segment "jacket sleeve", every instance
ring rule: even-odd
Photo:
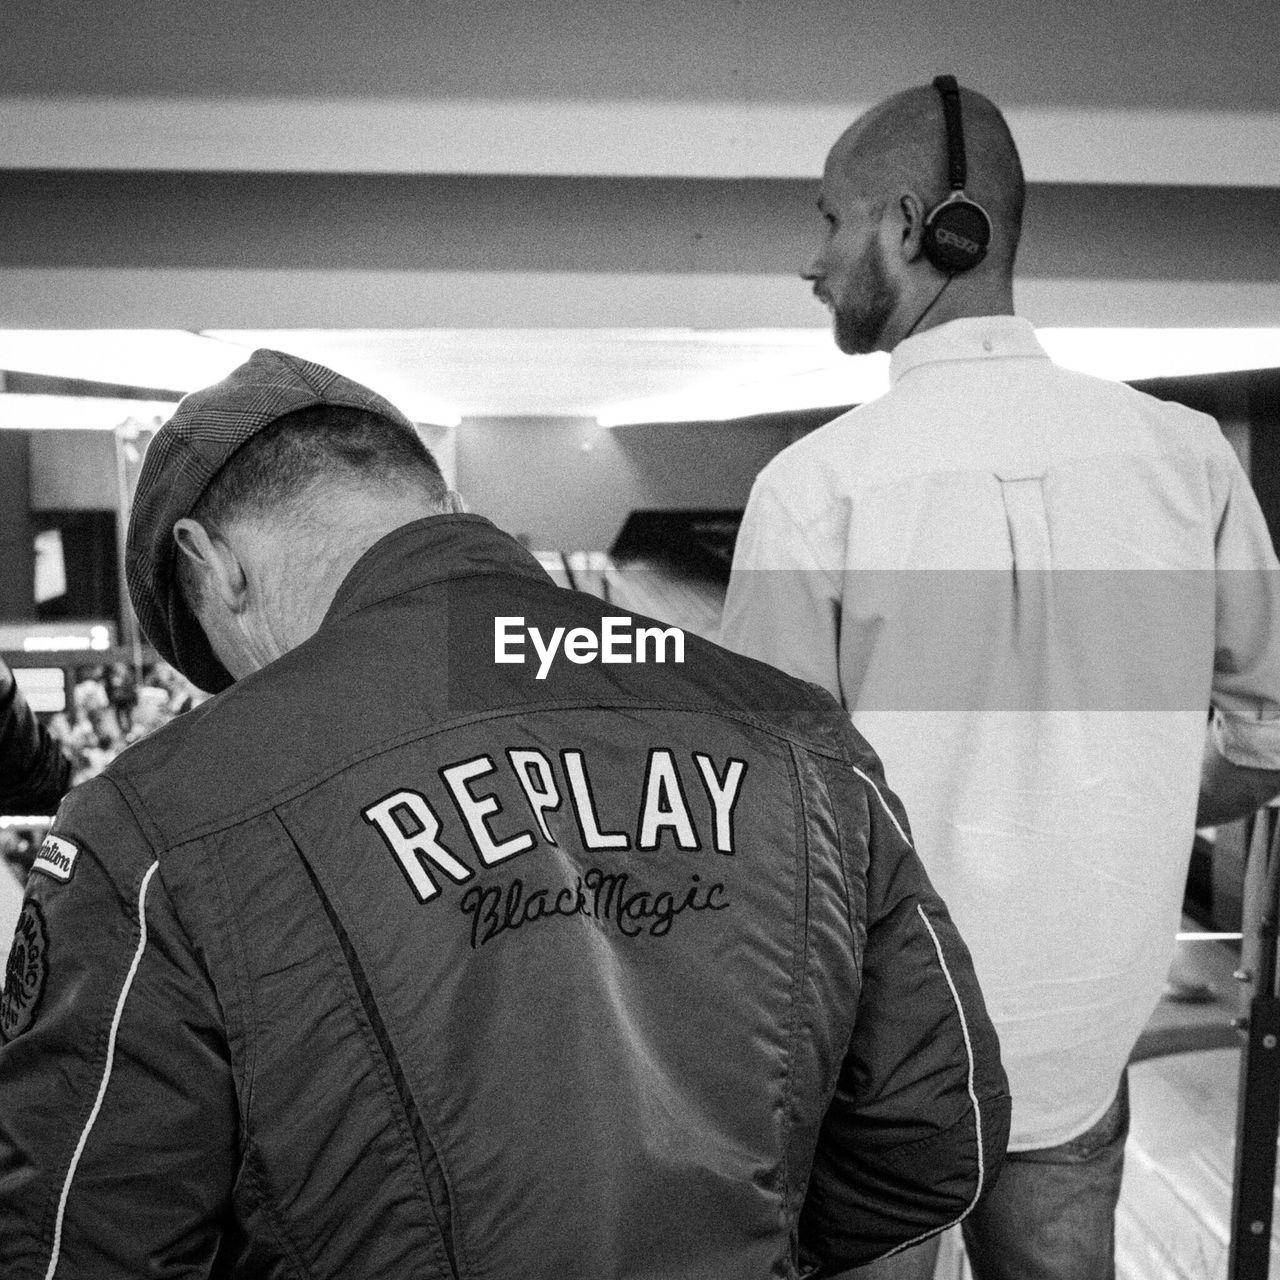
[[[912,847],[903,806],[886,787],[877,762],[869,754],[855,772],[863,783],[854,796],[850,840],[866,839],[866,935],[861,992],[852,1037],[822,1129],[801,1220],[801,1246],[803,1262],[829,1272],[876,1260],[928,1238],[964,1218],[993,1180],[1003,1160],[1009,1132],[1010,1101],[998,1045],[967,950]],[[844,849],[847,864],[858,865],[858,849]]]
[[[0,666],[0,714],[0,813],[30,814],[53,813],[70,785],[71,765],[58,743],[39,722],[26,703],[12,678],[5,680],[6,670]]]
[[[30,875],[0,998],[0,1274],[8,1280],[113,1280],[144,1275],[205,1276],[213,1264],[231,1191],[237,1128],[229,1059],[216,998],[167,895],[160,864],[113,783],[100,777],[77,789],[63,806]]]

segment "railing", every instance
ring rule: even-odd
[[[1253,818],[1249,834],[1244,893],[1244,937],[1238,978],[1252,989],[1247,1014],[1235,1024],[1245,1040],[1240,1065],[1228,1280],[1268,1280],[1278,1130],[1280,1126],[1280,993],[1277,989],[1277,943],[1280,931],[1280,810],[1269,806]]]

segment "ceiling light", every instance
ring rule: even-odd
[[[598,413],[597,420],[602,427],[642,424],[735,420],[759,415],[819,408],[833,408],[866,402],[888,389],[888,356],[878,354],[851,358],[832,356],[829,363],[797,371],[762,376],[754,373],[730,381],[721,377],[679,394],[632,401],[610,407]]]
[[[209,330],[209,336],[236,343],[247,351],[262,346],[322,364],[378,392],[417,424],[456,428],[461,422],[462,410],[455,404],[421,389],[424,383],[431,388],[433,356],[423,349],[424,331],[368,330]],[[469,331],[444,331],[447,336],[456,332],[469,337]]]
[[[176,406],[173,402],[145,401],[106,398],[50,395],[0,394],[0,429],[52,429],[111,430],[124,425],[130,420],[148,426],[158,425],[171,415]]]
[[[393,403],[413,422],[421,426],[433,426],[445,428],[454,428],[460,425],[463,416],[452,406],[445,406],[433,400],[412,394],[402,394]]]
[[[248,348],[181,330],[0,330],[0,370],[28,373],[185,393],[221,380],[250,355]]]
[[[1052,359],[1066,367],[1107,378],[1128,381],[1150,378],[1195,375],[1280,367],[1280,329],[1045,329],[1036,332]]]
[[[612,405],[597,414],[600,426],[732,420],[755,415],[866,403],[888,389],[888,357],[882,354],[846,358],[833,350],[826,357],[816,345],[810,368],[801,371],[710,379],[681,393]],[[1062,366],[1112,380],[1128,381],[1280,367],[1280,329],[1046,329],[1036,331],[1048,354]]]

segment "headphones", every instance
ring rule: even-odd
[[[950,194],[925,216],[922,249],[928,261],[949,276],[969,270],[978,265],[986,256],[992,236],[992,221],[984,208],[965,195],[966,161],[959,87],[955,76],[941,74],[932,81],[942,100],[947,141]]]

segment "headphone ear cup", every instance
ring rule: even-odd
[[[986,256],[992,237],[992,225],[988,214],[980,205],[964,197],[954,197],[937,206],[927,215],[924,229],[922,247],[926,257],[939,270],[949,274],[964,272],[978,265]]]

